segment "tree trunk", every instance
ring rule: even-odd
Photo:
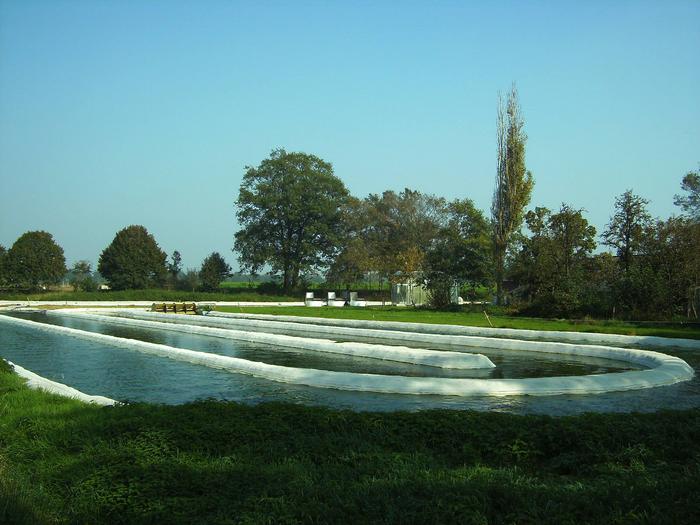
[[[290,280],[289,264],[288,261],[285,261],[284,266],[283,285],[283,289],[286,293],[289,290]]]
[[[504,296],[503,291],[503,285],[505,270],[504,271],[505,261],[505,249],[498,245],[494,247],[496,294],[496,304],[499,306],[503,305]]]

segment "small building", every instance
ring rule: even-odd
[[[415,279],[409,279],[403,283],[394,283],[391,287],[391,300],[393,305],[398,306],[421,306],[430,303],[430,292],[422,281],[420,282]],[[452,304],[461,304],[459,294],[460,290],[459,283],[454,283],[450,291],[450,296]]]

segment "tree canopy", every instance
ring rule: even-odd
[[[214,252],[204,259],[199,275],[201,281],[201,285],[204,290],[211,291],[218,289],[221,282],[231,275],[231,268],[225,261],[221,255],[217,252]]]
[[[454,285],[462,286],[468,285],[473,288],[487,283],[491,277],[489,250],[490,246],[489,225],[483,214],[470,199],[452,201],[445,206],[445,219],[440,229],[427,250],[423,264],[422,275],[431,293],[431,302],[437,306],[446,306],[452,301],[451,292]]]
[[[17,285],[26,287],[35,288],[39,286],[58,283],[66,273],[64,251],[54,240],[50,233],[43,231],[31,231],[25,233],[18,238],[8,252],[5,258],[5,269],[10,281]]]
[[[349,284],[369,273],[374,274],[379,278],[394,282],[403,282],[416,276],[422,269],[426,252],[447,219],[447,207],[445,199],[406,188],[402,192],[386,191],[380,195],[371,194],[363,200],[350,198],[343,209],[344,237],[339,254],[333,261],[327,274],[327,279],[332,282]]]
[[[687,193],[684,195],[676,195],[674,198],[674,204],[680,207],[687,216],[697,222],[700,222],[700,171],[690,172],[686,173],[681,184],[681,189]]]
[[[170,262],[167,265],[167,269],[173,279],[176,280],[179,274],[182,269],[182,260],[180,252],[176,250],[172,253]]]
[[[639,251],[642,245],[645,229],[651,225],[651,217],[647,210],[647,205],[649,201],[632,193],[632,190],[628,190],[615,199],[615,210],[602,236],[604,244],[615,248],[625,274],[629,273],[634,257]]]
[[[596,246],[595,240],[596,230],[583,216],[583,210],[577,210],[563,203],[556,214],[543,207],[538,207],[526,214],[525,218],[531,237],[520,237],[520,246],[511,263],[511,275],[521,288],[520,295],[525,296],[534,308],[547,315],[578,312],[587,296],[589,288],[591,254]]]
[[[131,225],[119,231],[115,236],[112,242],[102,252],[99,259],[98,270],[103,277],[108,280],[110,287],[115,290],[128,289],[145,289],[162,285],[167,275],[166,260],[167,256],[164,251],[160,249],[154,237],[142,225]]]
[[[74,264],[70,271],[71,275],[69,281],[76,291],[93,291],[98,287],[92,275],[92,266],[90,262],[86,260],[80,260]]]
[[[338,251],[338,247],[342,240],[343,227],[341,210],[348,197],[348,192],[341,180],[334,175],[332,165],[313,155],[276,149],[256,167],[247,167],[236,202],[238,222],[241,228],[235,235],[234,251],[238,252],[241,268],[256,273],[268,265],[271,274],[282,275],[284,289],[295,288],[299,283],[300,276],[311,270],[328,264]]]

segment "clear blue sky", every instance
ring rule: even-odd
[[[23,231],[42,229],[51,232],[65,250],[69,265],[80,258],[95,261],[117,231],[128,224],[144,224],[168,254],[178,248],[187,267],[198,266],[209,252],[218,251],[233,264],[234,203],[245,165],[257,165],[275,147],[315,154],[333,163],[336,173],[356,196],[407,187],[451,198],[472,198],[485,212],[489,209],[495,171],[495,123],[497,94],[517,82],[528,136],[527,163],[536,180],[532,204],[556,208],[562,202],[588,210],[588,218],[601,231],[610,216],[615,196],[629,188],[651,200],[651,213],[665,217],[677,212],[671,201],[683,175],[700,163],[700,5],[699,1],[485,2],[235,2],[0,0],[0,243],[8,248]]]

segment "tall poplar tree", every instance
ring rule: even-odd
[[[503,285],[506,255],[514,234],[522,224],[525,207],[529,204],[534,181],[532,175],[525,167],[525,144],[527,138],[523,130],[524,124],[521,113],[517,90],[514,83],[505,102],[500,95],[497,118],[497,172],[491,210],[492,214],[492,232],[494,272],[497,290],[497,304],[503,304]]]

